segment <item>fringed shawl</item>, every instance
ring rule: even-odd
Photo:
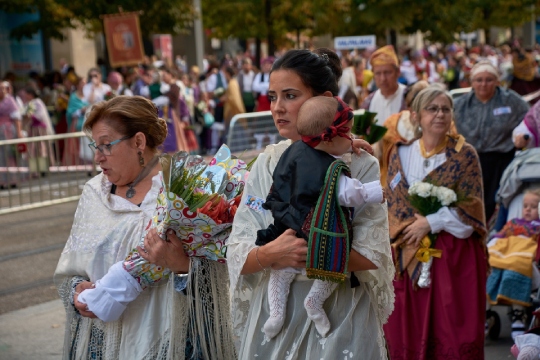
[[[470,236],[483,244],[487,233],[483,203],[482,175],[478,155],[472,146],[466,143],[461,146],[455,138],[449,136],[447,146],[445,151],[446,161],[426,176],[423,181],[439,186],[447,187],[455,191],[459,199],[455,208],[461,221],[474,228],[474,233]],[[390,237],[394,252],[396,267],[398,274],[407,269],[411,276],[418,262],[414,256],[419,247],[412,245],[408,245],[403,242],[402,231],[415,220],[414,215],[417,211],[413,208],[408,199],[408,193],[409,185],[406,179],[399,156],[397,143],[390,152],[388,174],[385,189],[388,202]],[[395,184],[391,183],[397,177],[401,176],[401,180]],[[395,185],[393,189],[390,184]]]

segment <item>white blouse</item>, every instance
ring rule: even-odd
[[[446,157],[445,153],[437,154],[427,159],[422,156],[418,139],[411,144],[400,146],[398,152],[401,162],[404,174],[409,185],[422,181],[427,175],[446,161]],[[431,228],[432,233],[438,233],[443,230],[458,238],[466,239],[475,231],[473,227],[462,222],[455,209],[447,207],[442,207],[437,213],[425,216]]]

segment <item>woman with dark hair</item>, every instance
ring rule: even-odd
[[[332,326],[327,337],[321,337],[308,317],[304,307],[304,302],[313,282],[304,275],[297,274],[288,294],[284,294],[287,309],[293,309],[286,314],[282,331],[270,341],[261,330],[269,317],[268,295],[269,269],[306,268],[307,244],[303,238],[297,238],[293,230],[289,229],[273,241],[263,246],[256,246],[257,231],[266,228],[275,221],[270,212],[261,210],[256,204],[264,202],[270,190],[274,170],[282,154],[295,141],[301,140],[296,126],[299,109],[304,102],[314,96],[335,96],[339,93],[338,81],[341,75],[340,60],[334,52],[328,49],[313,50],[291,50],[274,63],[271,73],[268,93],[274,122],[281,136],[288,139],[275,145],[270,145],[256,160],[245,187],[245,195],[236,213],[227,253],[230,278],[234,326],[239,342],[239,358],[245,359],[257,356],[277,358],[321,359],[343,353],[354,358],[387,359],[386,348],[382,327],[393,307],[392,277],[394,273],[388,239],[388,228],[386,207],[381,204],[367,204],[354,210],[352,250],[349,255],[349,272],[353,271],[360,282],[354,284],[348,274],[344,287],[340,286],[325,302],[324,307]],[[379,167],[375,158],[364,153],[360,156],[346,154],[344,159],[350,166],[352,176],[363,183],[379,180]],[[358,146],[358,139],[353,146]]]

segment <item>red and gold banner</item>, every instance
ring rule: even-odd
[[[122,13],[103,16],[104,22],[104,30],[106,38],[109,60],[111,67],[117,67],[122,66],[135,65],[143,61],[144,54],[139,21],[139,14],[136,12]]]

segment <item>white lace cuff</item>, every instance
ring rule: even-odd
[[[106,275],[95,283],[95,288],[85,290],[78,296],[78,301],[87,305],[89,311],[93,312],[99,319],[106,322],[118,320],[129,303],[137,298],[142,291],[142,289],[135,279],[123,268],[123,262],[118,262],[111,267]]]
[[[431,232],[435,234],[443,230],[449,233],[458,238],[465,239],[472,235],[474,231],[473,227],[462,222],[459,218],[455,210],[447,207],[442,207],[437,213],[426,216],[426,218],[431,228]]]
[[[357,179],[342,175],[339,177],[338,201],[341,206],[352,207],[360,207],[367,203],[382,203],[382,189],[380,181],[374,181],[363,184],[362,182]]]
[[[364,184],[365,192],[366,193],[365,200],[366,203],[381,203],[383,199],[383,194],[381,185],[380,181],[373,181]]]

